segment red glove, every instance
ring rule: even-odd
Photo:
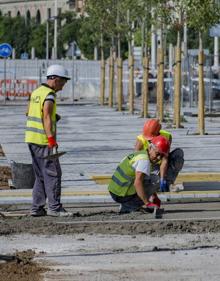
[[[48,147],[51,148],[59,146],[58,145],[54,137],[53,136],[49,136],[51,137],[48,137]]]
[[[150,203],[146,204],[146,207],[149,208],[156,208],[154,207],[158,208],[161,207],[157,204],[149,202]]]
[[[157,194],[153,194],[150,199],[152,199],[149,201],[157,205],[158,205],[159,209],[161,205],[161,201],[158,197]]]

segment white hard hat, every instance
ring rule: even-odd
[[[64,78],[68,80],[71,78],[69,77],[67,69],[65,68],[61,65],[52,65],[48,67],[47,71],[47,75],[46,75],[47,77],[52,76],[56,76]]]

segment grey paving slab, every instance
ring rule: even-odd
[[[58,141],[60,151],[67,151],[67,154],[60,159],[63,171],[63,186],[66,187],[101,189],[103,188],[96,184],[90,179],[91,175],[110,174],[113,172],[118,162],[127,154],[132,152],[135,142],[136,136],[141,133],[143,125],[145,120],[137,115],[131,115],[126,112],[118,112],[114,109],[103,107],[91,103],[82,105],[58,105],[58,113],[63,117],[58,124]],[[173,135],[173,139],[172,148],[180,147],[184,149],[185,155],[185,164],[182,172],[220,172],[220,117],[213,118],[209,117],[206,118],[206,131],[208,135],[200,136],[195,134],[197,130],[197,118],[186,116],[183,129],[169,129]],[[6,155],[7,160],[1,160],[0,165],[11,160],[22,163],[31,163],[30,155],[24,140],[24,134],[26,119],[25,113],[26,109],[26,105],[17,106],[5,105],[0,106],[0,141]],[[170,123],[164,123],[163,128],[170,127]]]

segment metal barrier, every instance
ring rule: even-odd
[[[3,60],[0,60],[0,96],[5,95],[8,97],[17,98],[28,97],[37,86],[46,81],[46,70],[48,65],[55,64],[62,64],[67,68],[72,79],[67,83],[62,91],[58,93],[58,98],[74,102],[74,100],[85,99],[98,99],[100,92],[100,62],[87,60],[27,60],[17,60],[7,59],[6,90],[4,85]],[[198,65],[197,56],[192,56],[188,55],[182,62],[182,106],[197,107],[198,97]],[[213,57],[207,54],[204,67],[205,73],[204,78],[206,94],[206,107],[211,111],[215,109],[220,110],[220,75],[215,73],[212,68]],[[164,68],[168,71],[164,74],[165,101],[172,106],[174,93],[173,84],[173,68],[166,64]],[[128,62],[124,60],[123,67],[123,94],[124,102],[128,102]],[[152,90],[150,94],[150,101],[155,102],[156,96],[155,92],[157,77],[156,72],[151,72],[152,76],[149,81],[151,85]],[[109,66],[106,61],[106,82],[105,97],[107,100],[109,93]],[[115,63],[114,90],[114,103],[116,103],[117,68]],[[141,62],[135,61],[135,68],[140,68],[140,72],[143,72]],[[138,77],[134,82],[142,83],[143,78]]]
[[[75,99],[98,98],[99,94],[100,76],[100,61],[78,60],[37,60],[39,59],[31,60],[17,60],[7,59],[6,64],[6,80],[26,80],[30,81],[33,80],[37,81],[38,85],[46,81],[46,70],[49,65],[56,64],[61,64],[67,68],[71,79],[65,86],[62,91],[57,93],[58,99],[62,99],[70,101],[74,101]],[[2,70],[4,69],[4,61],[0,59],[0,80],[4,80],[4,74]],[[18,99],[22,97],[22,85],[20,85],[19,92],[21,94],[13,97],[18,98]],[[27,86],[23,86],[25,94],[31,90],[31,86],[29,84],[28,88],[29,90],[25,90]],[[4,84],[2,88],[0,84],[1,89],[4,94]],[[13,89],[8,92],[13,93]],[[11,85],[10,87],[12,88],[15,86]],[[9,85],[6,87],[9,88]]]

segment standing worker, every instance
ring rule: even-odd
[[[69,216],[73,214],[68,212],[62,207],[60,200],[61,194],[61,179],[62,173],[58,157],[55,159],[45,159],[45,157],[51,154],[54,149],[57,149],[58,145],[56,139],[56,123],[60,117],[56,112],[56,93],[61,90],[69,79],[68,72],[62,65],[50,65],[47,70],[47,82],[44,83],[32,92],[27,115],[27,122],[25,136],[25,141],[28,145],[31,154],[33,167],[35,175],[35,181],[32,194],[33,198],[31,213],[31,215],[35,217],[48,215],[57,217],[62,216]],[[46,199],[48,199],[48,212],[44,208],[46,203]]]
[[[167,156],[170,148],[170,143],[164,136],[158,136],[153,138],[150,144],[146,150],[135,152],[129,155],[122,160],[116,169],[111,179],[109,184],[108,189],[113,200],[121,204],[120,209],[120,213],[129,213],[133,211],[144,210],[148,212],[152,212],[152,208],[160,208],[160,200],[157,196],[156,192],[159,188],[159,176],[152,173],[152,165],[160,160],[163,156]]]
[[[160,189],[163,193],[169,191],[170,185],[174,183],[176,178],[178,174],[182,168],[184,163],[184,153],[182,149],[176,148],[166,156],[162,157],[160,165],[157,165],[158,173],[160,173]],[[150,119],[145,122],[143,129],[143,133],[137,137],[135,148],[135,152],[143,149],[146,150],[150,143],[153,138],[160,135],[165,137],[169,141],[171,146],[172,140],[172,136],[170,132],[161,129],[161,125],[158,119]]]

